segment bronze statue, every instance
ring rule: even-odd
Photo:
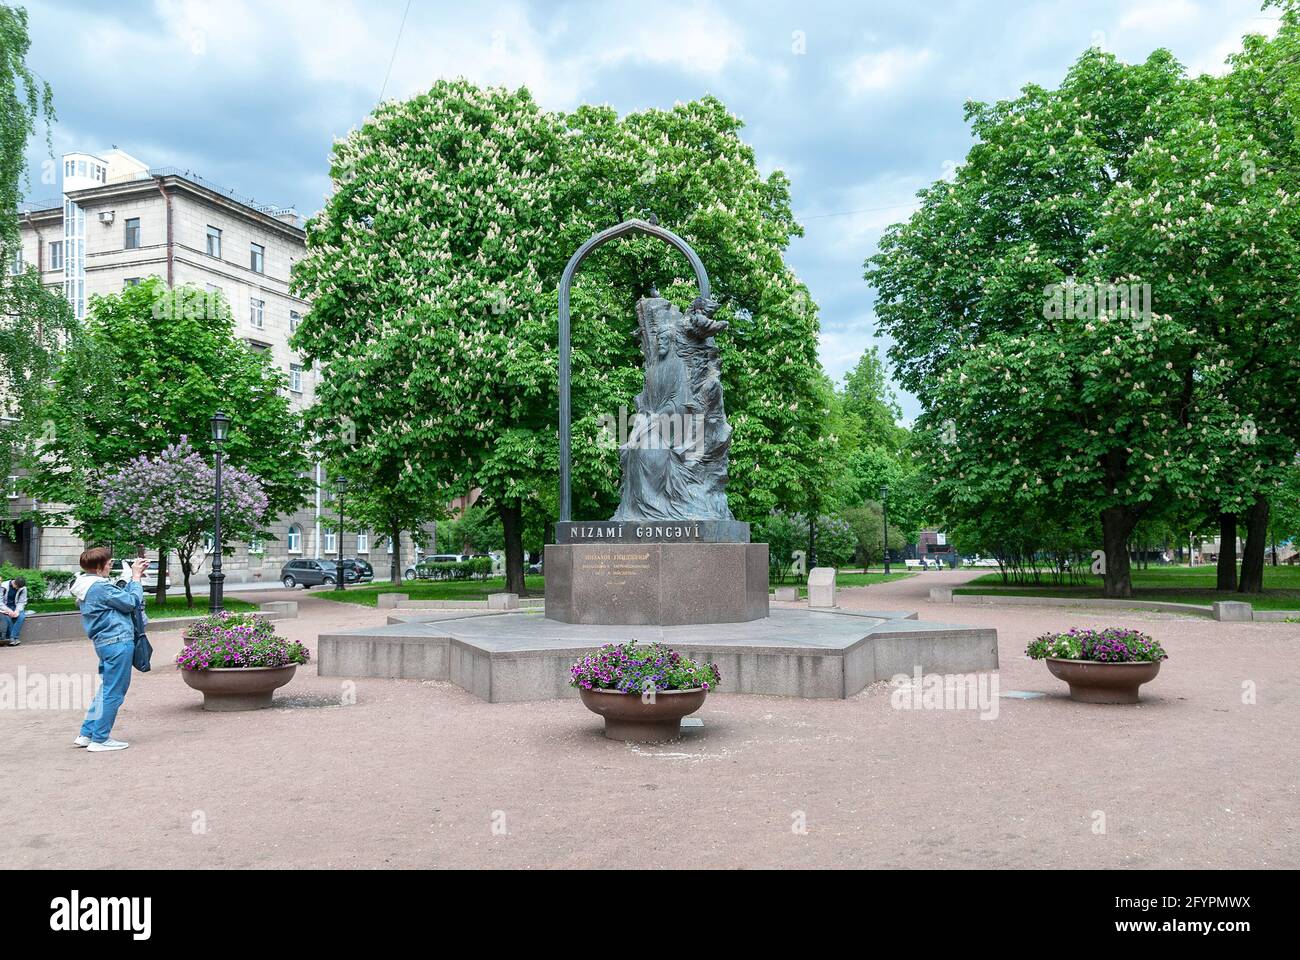
[[[720,359],[713,335],[727,328],[727,322],[713,319],[719,304],[711,298],[697,298],[685,314],[665,299],[653,294],[637,303],[638,332],[645,366],[644,389],[636,398],[636,414],[627,442],[620,447],[622,478],[620,504],[612,520],[734,520],[725,498],[731,428],[726,420],[720,372]]]

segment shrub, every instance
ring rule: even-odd
[[[66,594],[69,590],[76,577],[75,572],[63,570],[51,570],[43,572],[45,583],[45,599],[51,600],[58,599]]]
[[[0,564],[0,581],[5,581],[18,577],[25,578],[29,602],[39,601],[47,598],[47,574],[39,570],[19,568],[10,563]],[[72,575],[68,575],[70,584]]]
[[[1089,629],[1080,630],[1076,628],[1066,633],[1045,634],[1030,642],[1026,650],[1027,655],[1033,659],[1055,658],[1101,662],[1151,662],[1169,658],[1160,643],[1148,635],[1136,630],[1123,628]]]
[[[183,636],[184,645],[175,662],[181,669],[192,670],[231,667],[273,667],[307,663],[311,653],[304,645],[276,635],[272,623],[255,614],[223,612],[205,617],[188,626]]]
[[[613,690],[625,693],[639,693],[649,690],[666,690],[711,689],[721,681],[716,664],[702,664],[683,656],[664,645],[656,643],[643,645],[623,644],[608,644],[573,664],[571,671],[571,686],[589,689]]]

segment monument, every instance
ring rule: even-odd
[[[695,268],[700,294],[685,312],[653,291],[636,304],[636,325],[631,334],[641,348],[644,379],[627,438],[620,446],[620,504],[607,521],[574,521],[569,518],[568,289],[573,270],[567,268],[561,289],[561,518],[556,527],[556,543],[545,547],[546,618],[568,623],[596,624],[665,625],[747,622],[768,616],[768,545],[750,543],[749,524],[736,521],[728,505],[726,489],[732,429],[726,418],[719,351],[714,339],[728,324],[714,317],[719,305],[711,296],[704,266],[685,242],[652,221],[637,220],[595,237],[609,239],[633,228],[660,237],[685,252]],[[595,245],[574,254],[578,263]]]
[[[512,594],[477,605],[464,601],[393,601],[387,625],[322,633],[317,640],[318,675],[415,678],[450,682],[491,703],[577,696],[568,683],[573,660],[608,642],[663,642],[687,656],[719,664],[722,672],[720,692],[832,698],[852,697],[870,683],[900,675],[965,672],[998,668],[996,634],[993,630],[919,621],[914,611],[845,610],[835,606],[833,570],[810,579],[810,599],[825,606],[768,609],[768,545],[751,543],[749,525],[735,519],[726,500],[731,429],[726,416],[716,333],[724,331],[702,262],[681,238],[650,220],[629,220],[592,237],[571,258],[561,281],[559,301],[560,514],[554,543],[545,548],[545,608],[515,609]],[[638,302],[628,335],[640,343],[644,376],[627,437],[621,444],[619,504],[609,520],[573,520],[570,485],[571,445],[569,293],[574,273],[588,253],[606,241],[630,233],[645,233],[663,240],[685,254],[695,273],[699,295],[685,311],[653,292]]]

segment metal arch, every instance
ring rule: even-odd
[[[560,507],[560,521],[571,521],[571,414],[570,391],[570,294],[573,278],[578,268],[589,254],[607,241],[632,233],[642,233],[659,238],[674,247],[686,256],[694,271],[700,296],[707,298],[711,293],[707,273],[699,257],[690,245],[678,235],[654,222],[633,218],[595,234],[577,250],[568,262],[563,273],[559,291],[559,357]]]

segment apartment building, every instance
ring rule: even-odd
[[[149,277],[160,277],[170,285],[189,284],[221,294],[233,311],[237,333],[254,350],[265,351],[285,374],[291,403],[300,410],[312,403],[319,373],[291,349],[287,341],[310,306],[288,290],[292,266],[305,253],[305,233],[297,211],[261,204],[228,191],[188,171],[152,167],[116,148],[102,154],[72,153],[61,158],[61,199],[31,204],[20,214],[22,234],[21,254],[8,269],[36,268],[46,284],[62,290],[77,317],[85,317],[92,295],[113,293]],[[319,465],[304,480],[312,505],[269,525],[274,539],[236,545],[235,555],[222,559],[228,582],[276,579],[284,561],[298,557],[333,557],[337,551],[337,532],[322,521],[331,486]],[[2,559],[45,568],[75,569],[83,544],[70,529],[25,526],[17,542],[4,545]],[[386,570],[392,549],[384,538],[345,535],[344,555],[370,556],[377,570]],[[416,545],[405,537],[401,547],[404,564],[417,559]],[[6,491],[12,508],[23,506],[11,477]]]

